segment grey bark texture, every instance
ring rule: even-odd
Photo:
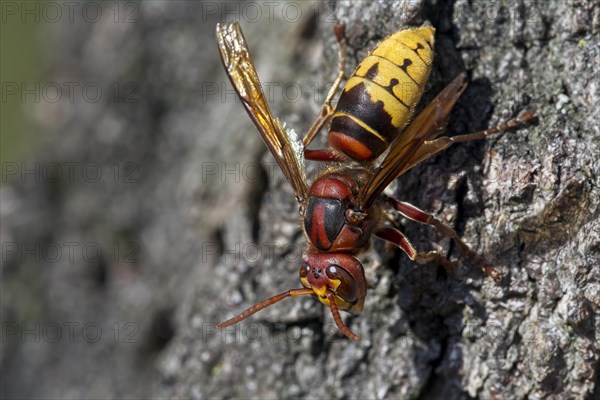
[[[140,14],[135,24],[57,24],[49,29],[53,43],[60,43],[52,55],[51,79],[99,82],[102,87],[131,82],[130,91],[95,102],[36,103],[34,129],[44,133],[44,147],[28,163],[97,163],[105,175],[97,182],[74,179],[10,180],[2,185],[2,398],[413,398],[598,398],[600,394],[600,193],[598,184],[600,144],[600,5],[591,1],[494,1],[434,1],[295,3],[258,4],[262,17],[236,3],[152,2],[133,3]],[[214,325],[267,297],[300,285],[297,276],[306,243],[300,229],[295,198],[233,92],[220,63],[214,37],[216,21],[240,20],[274,113],[301,134],[308,129],[337,70],[334,21],[345,23],[348,46],[347,75],[378,41],[399,29],[431,22],[436,28],[436,57],[425,102],[460,72],[467,70],[470,84],[452,114],[447,134],[467,133],[498,124],[531,105],[537,109],[538,125],[485,141],[460,144],[415,168],[392,184],[388,193],[431,212],[455,228],[466,242],[504,272],[503,282],[495,285],[431,227],[396,218],[419,250],[437,249],[460,264],[452,274],[435,265],[419,266],[398,250],[375,240],[370,251],[361,256],[370,286],[363,314],[341,316],[363,340],[354,343],[338,333],[328,310],[312,297],[288,299],[222,332]],[[45,246],[67,242],[94,243],[103,250],[101,258],[35,257],[4,245]],[[54,324],[62,328],[62,337],[51,341]],[[319,167],[310,162],[307,173],[314,175]],[[93,340],[96,325],[104,334]],[[267,7],[275,7],[272,22]],[[22,335],[26,328],[40,333]]]

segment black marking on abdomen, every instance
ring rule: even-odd
[[[378,76],[378,71],[379,63],[377,62],[372,65],[366,73],[365,76],[367,79],[372,81],[374,78]]]
[[[424,47],[421,43],[417,43],[417,47],[414,49],[412,49],[415,53],[421,60],[425,65],[427,65],[426,61],[422,58],[419,52],[420,49],[424,49]]]
[[[374,135],[347,115],[340,115],[338,114],[333,117],[330,130],[332,132],[338,132],[348,137],[350,137],[360,142],[373,153],[373,158],[375,158],[382,154],[388,146],[388,143],[384,141],[379,137]]]
[[[401,68],[411,80],[420,87],[422,86],[413,78],[407,70],[409,66],[413,64],[412,60],[405,58],[403,61],[403,65],[399,66],[400,70]]]
[[[348,91],[344,91],[341,96],[336,107],[336,112],[344,112],[354,116],[363,122],[390,142],[392,141],[396,134],[398,129],[392,123],[392,116],[384,109],[384,105],[382,101],[373,101],[364,83],[359,83]]]
[[[408,105],[400,98],[395,94],[393,90],[394,86],[398,85],[399,84],[399,80],[393,77],[390,81],[390,85],[387,87],[385,87],[386,90],[404,106],[408,109],[410,109],[409,105]]]

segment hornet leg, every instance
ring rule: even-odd
[[[402,173],[425,160],[448,148],[454,144],[471,141],[485,139],[492,135],[521,128],[536,120],[536,117],[533,111],[526,110],[516,117],[502,123],[495,127],[489,128],[485,130],[471,133],[454,136],[443,136],[436,139],[425,141],[415,154],[407,164]]]
[[[395,244],[405,252],[411,260],[415,261],[420,264],[435,263],[442,265],[446,270],[451,271],[456,268],[456,264],[450,261],[443,255],[436,251],[422,252],[418,252],[409,241],[404,234],[395,228],[391,227],[385,227],[375,232],[375,236]]]
[[[489,263],[481,256],[469,248],[466,243],[461,240],[455,230],[450,227],[431,215],[406,202],[402,202],[387,196],[385,198],[386,202],[403,215],[412,220],[420,223],[434,226],[442,234],[452,239],[459,248],[463,254],[465,254],[484,270],[487,275],[497,282],[501,282],[502,275]]]
[[[338,43],[338,73],[328,94],[323,105],[319,116],[312,125],[303,140],[303,144],[305,148],[310,144],[316,135],[321,129],[331,118],[334,112],[334,108],[331,106],[331,102],[337,91],[341,82],[344,77],[344,68],[346,60],[346,45],[344,25],[335,25],[334,30]],[[309,156],[305,158],[312,159]],[[316,152],[312,154],[317,154]]]

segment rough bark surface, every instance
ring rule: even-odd
[[[32,162],[95,162],[108,172],[99,182],[13,180],[1,186],[2,244],[97,243],[105,252],[93,261],[35,259],[22,253],[2,257],[2,317],[4,326],[20,333],[3,330],[2,398],[547,398],[598,398],[600,325],[600,191],[598,185],[600,142],[600,5],[591,1],[493,1],[339,2],[293,24],[276,14],[273,22],[250,23],[241,8],[218,3],[219,14],[206,9],[201,2],[140,2],[137,24],[68,24],[52,26],[53,40],[62,44],[54,56],[55,79],[93,80],[107,87],[116,82],[136,82],[133,104],[114,97],[97,103],[82,102],[35,105],[36,127],[50,140]],[[399,251],[374,240],[371,251],[362,256],[370,288],[362,315],[342,317],[363,340],[354,343],[338,334],[328,310],[312,298],[289,299],[221,332],[214,325],[264,298],[300,285],[297,276],[305,244],[293,195],[232,92],[219,60],[213,34],[216,21],[240,19],[262,79],[273,87],[272,110],[298,132],[305,131],[316,114],[337,65],[333,21],[345,22],[348,42],[348,73],[380,39],[402,28],[429,22],[436,27],[436,57],[426,101],[461,71],[468,71],[470,85],[453,112],[448,134],[465,133],[495,125],[530,105],[537,109],[538,125],[486,141],[459,145],[415,168],[392,185],[390,193],[433,213],[457,229],[463,239],[505,273],[500,285],[488,279],[432,228],[397,219],[419,250],[438,249],[461,266],[455,273],[413,263]],[[105,334],[95,343],[77,332],[69,341],[66,325],[97,323]],[[42,330],[41,341],[20,331],[35,324],[63,326],[63,338],[52,342]],[[131,183],[110,176],[114,164],[131,167]],[[109,253],[116,243],[132,257]],[[317,10],[314,3],[303,7],[304,16]],[[301,87],[301,102],[292,90]]]

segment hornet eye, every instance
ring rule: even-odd
[[[327,266],[326,273],[327,277],[331,280],[335,280],[340,282],[339,286],[334,290],[335,294],[350,303],[356,301],[357,295],[357,290],[356,286],[355,281],[351,274],[341,267],[337,265],[331,265]]]
[[[310,270],[308,263],[303,263],[303,264],[300,269],[299,274],[301,278],[305,278],[307,277]]]

